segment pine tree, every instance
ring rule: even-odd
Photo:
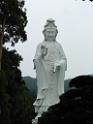
[[[18,68],[20,64],[21,60],[22,62],[22,57],[14,50],[9,50],[5,48],[3,48],[2,65],[2,70],[0,72],[0,124],[31,124],[32,117],[33,119],[34,117],[34,113],[33,100],[31,95],[30,97],[29,91],[25,85],[25,83],[22,78],[21,72]]]
[[[11,42],[11,45],[13,45],[19,41],[20,39],[23,42],[24,41],[28,38],[27,37],[26,33],[24,29],[27,23],[26,10],[24,8],[24,0],[0,0],[0,69],[1,71],[2,55],[3,48],[2,47],[5,42]]]
[[[24,0],[19,0],[21,1],[15,0],[0,0],[0,124],[31,124],[32,117],[33,119],[34,117],[34,109],[32,103],[33,102],[32,98],[29,94],[29,91],[25,85],[25,83],[22,78],[21,72],[19,69],[20,62],[23,60],[21,56],[18,54],[16,50],[11,50],[7,49],[4,47],[2,46],[7,42],[11,42],[11,45],[15,45],[20,39],[22,42],[26,41],[27,37],[25,30],[24,30],[27,23],[26,11],[24,8]]]

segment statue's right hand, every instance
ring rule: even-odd
[[[36,69],[36,66],[35,59],[33,59],[34,67],[33,69]]]

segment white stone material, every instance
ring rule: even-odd
[[[55,25],[54,20],[50,19],[48,21],[47,19],[47,24],[45,25],[43,33],[45,38],[43,42],[39,43],[39,45],[37,47],[36,53],[34,59],[34,65],[36,69],[37,83],[38,90],[37,95],[36,101],[34,103],[35,110],[37,114],[37,118],[41,116],[43,112],[47,111],[47,109],[51,106],[56,104],[60,102],[59,96],[63,93],[64,93],[64,82],[65,72],[67,68],[67,62],[65,54],[61,45],[56,41],[56,37],[58,32],[57,30],[57,26]]]

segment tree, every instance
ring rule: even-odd
[[[26,124],[31,124],[32,117],[33,119],[35,115],[34,114],[33,99],[31,95],[29,94],[29,90],[26,88],[25,83],[22,78],[21,73],[21,72],[18,68],[20,64],[20,61],[22,61],[22,59],[20,55],[14,50],[9,50],[5,48],[3,48],[2,65],[2,70],[0,72],[0,124],[21,124],[19,123]]]
[[[27,38],[26,33],[24,29],[27,23],[26,11],[24,8],[24,0],[0,0],[0,124],[30,124],[32,119],[33,117],[34,119],[34,109],[32,104],[33,102],[33,100],[29,93],[29,91],[25,85],[25,83],[22,78],[21,72],[19,69],[20,62],[22,61],[22,57],[18,54],[16,50],[11,50],[7,49],[4,47],[2,46],[7,42],[11,42],[11,45],[15,45],[20,39],[23,43]],[[2,70],[1,68],[2,66]]]
[[[88,0],[92,2],[93,0]],[[85,1],[87,0],[83,0],[81,1]]]
[[[70,85],[71,89],[65,93],[59,98],[61,99],[60,103],[49,108],[48,112],[44,113],[42,117],[43,118],[39,118],[39,124],[48,124],[52,123],[57,124],[55,123],[60,124],[60,123],[65,124],[92,124],[93,122],[93,77],[91,76],[80,76],[78,77],[77,77],[71,80]]]
[[[2,49],[3,51],[2,47],[5,42],[11,42],[11,45],[13,45],[19,41],[20,39],[23,42],[24,41],[28,38],[27,37],[26,33],[24,29],[27,23],[26,10],[24,8],[24,0],[0,0],[0,69],[1,71],[2,55]]]

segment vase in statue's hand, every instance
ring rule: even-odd
[[[47,54],[47,48],[46,47],[42,45],[41,48],[41,55],[44,59],[44,56],[48,55]]]
[[[60,66],[62,66],[58,63],[56,63],[55,62],[53,71],[54,73],[59,70],[60,70]]]

